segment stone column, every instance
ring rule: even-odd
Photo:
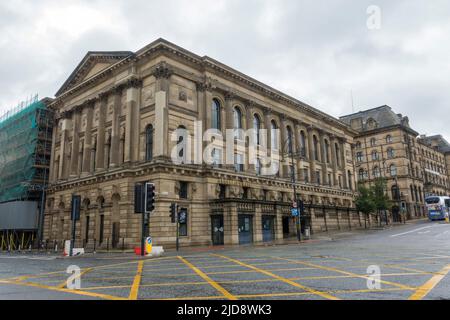
[[[321,130],[319,133],[319,138],[321,149],[320,147],[321,152],[322,168],[322,185],[327,185],[328,176],[327,167],[326,156],[326,152],[325,137],[323,132]]]
[[[96,161],[96,171],[102,171],[106,168],[105,165],[105,157],[106,155],[104,151],[105,149],[105,127],[106,113],[108,101],[108,97],[106,93],[100,96],[100,100],[98,108],[98,118],[97,135],[96,158],[95,163]]]
[[[169,158],[170,156],[168,149],[169,141],[169,135],[168,131],[169,121],[168,102],[171,71],[165,63],[162,63],[157,66],[153,74],[156,78],[155,103],[155,115],[154,158]]]
[[[91,151],[93,143],[92,138],[92,132],[94,104],[93,102],[88,102],[87,106],[86,123],[85,136],[84,141],[83,164],[82,176],[86,176],[90,174],[91,170]]]
[[[280,206],[276,206],[276,212],[275,231],[275,240],[281,240],[284,238],[283,231],[283,216],[282,211]]]
[[[333,182],[334,186],[337,186],[339,182],[338,182],[337,163],[336,152],[336,148],[335,146],[336,140],[335,136],[331,136],[330,138],[331,150],[331,155],[333,174]]]
[[[72,135],[72,148],[71,152],[70,169],[70,177],[74,177],[78,176],[78,165],[79,143],[79,127],[80,125],[81,107],[76,107],[72,115],[73,126]]]
[[[238,220],[238,215],[237,208],[235,203],[224,204],[224,241],[225,245],[232,245],[239,244]]]
[[[250,102],[246,105],[246,129],[248,130],[253,129],[254,129],[253,122],[253,104],[254,103]],[[250,156],[250,149],[247,149],[246,160],[246,171],[250,173],[254,174],[256,173],[255,162],[256,164],[255,159],[251,159]],[[251,130],[251,134],[253,137],[253,131]]]
[[[66,172],[67,172],[66,168],[70,165],[69,160],[67,156],[67,152],[68,146],[67,147],[68,133],[69,127],[71,123],[71,112],[64,112],[61,116],[62,125],[61,128],[61,140],[60,155],[59,153],[60,158],[58,171],[58,175],[59,179],[67,179]],[[55,137],[52,138],[55,139]]]
[[[263,235],[262,222],[262,218],[261,205],[259,204],[255,204],[255,212],[253,224],[254,231],[253,229],[254,242],[258,243],[263,242]]]
[[[53,121],[53,119],[52,119],[48,121],[52,121],[54,123],[52,131],[52,136],[51,153],[50,157],[49,174],[49,181],[50,183],[54,183],[56,181],[55,176],[55,156],[56,158],[55,149],[57,133],[57,130],[60,119],[56,120],[58,121]],[[56,168],[57,171],[60,168]]]
[[[110,167],[114,168],[119,166],[119,154],[120,132],[120,119],[121,109],[122,91],[122,87],[118,87],[114,89],[113,104],[112,126],[111,139],[111,150],[110,152],[111,156]]]
[[[139,150],[138,146],[139,132],[140,128],[139,127],[139,109],[138,105],[139,93],[139,89],[143,82],[137,79],[132,79],[127,82],[126,99],[126,107],[127,111],[126,120],[125,134],[124,149],[124,162],[128,163],[137,161],[139,157]]]
[[[196,85],[197,92],[198,114],[198,121],[201,121],[201,126],[196,127],[195,130],[197,130],[195,133],[196,141],[194,141],[195,148],[194,149],[194,163],[200,166],[203,162],[203,151],[206,145],[206,142],[203,142],[203,136],[207,128],[208,121],[207,118],[207,108],[210,108],[206,101],[206,88],[207,88],[206,84],[202,82],[198,82]]]
[[[316,168],[316,163],[314,151],[314,145],[313,138],[314,132],[312,128],[313,127],[309,127],[307,132],[308,136],[308,147],[309,151],[310,167],[310,179],[311,183],[316,183],[316,174],[315,176]]]
[[[300,129],[300,124],[296,121],[294,124],[294,134],[296,143],[295,147],[297,151],[297,158],[296,162],[297,170],[297,174],[299,178],[300,181],[304,182],[303,165],[303,161],[301,155],[301,148],[300,135],[301,127]]]
[[[289,157],[290,159],[287,140],[286,123],[287,119],[283,114],[280,118],[280,149],[281,157],[283,161],[280,164],[280,177],[285,177],[286,174],[289,175],[289,179],[291,180],[291,176],[289,174],[289,170],[288,168],[286,172],[287,165],[285,164],[289,164]]]
[[[345,149],[345,145],[346,141],[345,138],[340,140],[340,144],[341,160],[341,166],[343,174],[343,185],[345,189],[348,189],[348,182],[346,168],[346,162]]]
[[[234,167],[231,161],[234,163],[235,151],[234,134],[233,137],[233,146],[232,150],[227,150],[226,148],[228,141],[226,141],[227,135],[227,129],[234,129],[234,94],[231,92],[227,92],[225,95],[225,107],[222,111],[222,115],[225,115],[225,126],[222,126],[222,133],[225,139],[224,143],[225,143],[223,159],[226,168],[234,171]],[[230,157],[232,159],[226,159]]]

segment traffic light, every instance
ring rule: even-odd
[[[174,223],[176,222],[176,210],[177,206],[176,203],[172,203],[170,206],[170,212],[171,222]]]
[[[304,215],[305,210],[304,206],[304,202],[303,200],[299,200],[298,205],[299,203],[299,209],[298,207],[300,215]]]
[[[144,193],[144,186],[141,184],[136,184],[135,187],[135,202],[134,200],[135,212],[136,214],[140,214],[144,213],[145,200]]]
[[[154,211],[155,207],[155,185],[151,183],[146,183],[145,186],[145,210],[146,212],[150,212]]]

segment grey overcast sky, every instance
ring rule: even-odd
[[[137,50],[161,36],[199,55],[207,55],[336,117],[352,113],[351,90],[354,97],[354,110],[358,111],[387,104],[397,112],[409,116],[412,127],[424,134],[441,134],[450,139],[450,127],[448,121],[450,94],[450,2],[446,0],[332,0],[220,0],[160,1],[138,0],[82,0],[66,1],[44,0],[0,1],[0,115],[31,94],[52,97],[83,57],[90,50]],[[370,4],[381,8],[381,29],[368,29],[367,22],[372,16],[366,12]]]

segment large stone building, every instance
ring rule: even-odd
[[[450,195],[450,183],[449,179],[450,175],[450,144],[440,135],[427,137],[427,136],[422,135],[418,138],[421,163],[421,167],[424,174],[424,187],[425,195],[428,196],[433,195],[446,196]]]
[[[428,195],[449,195],[448,171],[445,160],[449,147],[447,142],[440,136],[427,138],[419,135],[416,131],[411,128],[408,117],[396,113],[388,106],[382,106],[339,118],[359,133],[355,138],[355,158],[358,181],[369,185],[376,179],[382,177],[387,179],[387,191],[394,204],[392,210],[394,220],[398,218],[399,209],[406,211],[408,218],[426,216],[425,199]]]
[[[134,214],[134,188],[136,183],[149,181],[155,183],[157,192],[156,207],[150,218],[150,232],[156,243],[166,245],[175,244],[176,228],[169,218],[169,205],[175,202],[188,210],[187,222],[180,225],[181,245],[233,244],[276,240],[296,233],[293,220],[289,215],[294,196],[291,172],[295,173],[297,195],[306,202],[307,214],[302,222],[319,231],[327,217],[335,215],[337,221],[346,212],[349,225],[359,222],[352,214],[355,180],[352,144],[355,131],[342,122],[310,106],[284,94],[208,57],[201,57],[161,39],[135,52],[89,52],[57,93],[51,106],[56,112],[51,162],[50,186],[45,219],[45,240],[60,241],[70,238],[71,223],[70,218],[71,195],[82,195],[82,214],[77,226],[77,240],[102,246],[135,246],[141,241],[140,215]],[[249,157],[249,136],[231,135],[234,156],[236,164],[205,163],[198,157],[206,143],[199,143],[178,153],[185,160],[190,156],[196,161],[180,164],[173,161],[173,151],[177,143],[191,138],[172,134],[179,128],[202,135],[206,129],[255,129],[254,139],[261,149],[280,150],[281,165],[275,174],[266,175],[258,155]],[[224,155],[214,147],[211,158],[218,160]],[[259,136],[263,129],[267,129],[267,136]],[[290,150],[293,157],[286,157]]]

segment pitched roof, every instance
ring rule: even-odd
[[[134,53],[130,51],[89,51],[61,87],[55,95],[57,97],[69,89],[73,87],[81,80],[87,76],[92,68],[97,62],[101,62],[105,63],[112,64],[130,56]]]
[[[450,143],[441,135],[435,135],[433,136],[422,136],[420,137],[420,141],[431,147],[437,147],[438,150],[443,153],[450,153]]]
[[[361,126],[356,130],[361,131],[368,131],[376,129],[391,127],[396,125],[400,125],[410,129],[408,117],[404,117],[403,115],[395,113],[390,106],[384,105],[382,106],[362,111],[348,115],[340,117],[340,120],[349,125],[351,125],[353,120],[360,120]],[[375,127],[368,125],[371,120],[375,121]]]

